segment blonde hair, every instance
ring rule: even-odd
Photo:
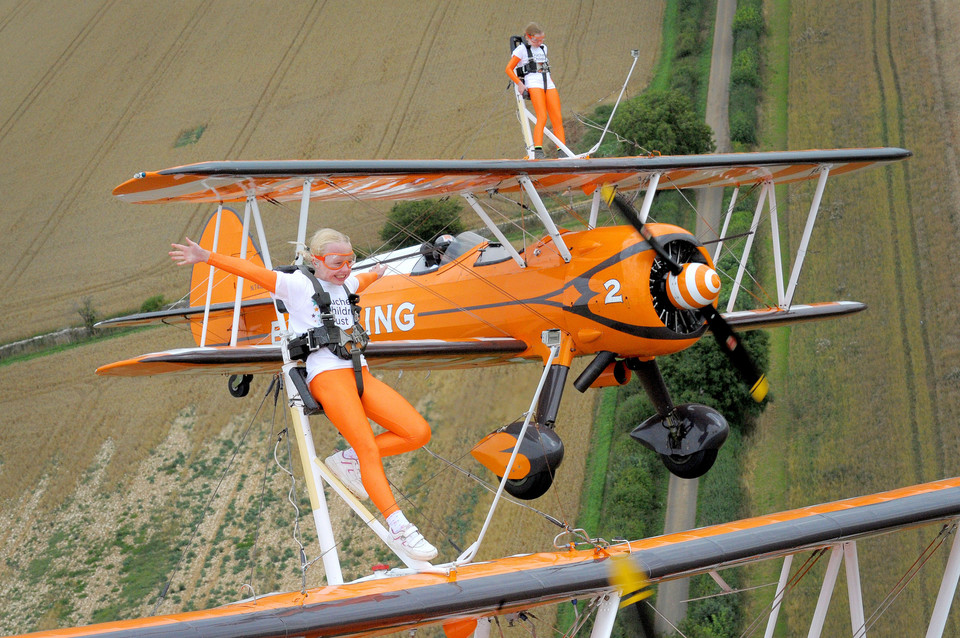
[[[525,35],[530,36],[544,34],[542,29],[536,22],[531,22],[526,26],[525,31]]]
[[[329,228],[323,228],[316,231],[311,238],[309,242],[308,251],[304,251],[303,255],[306,259],[310,254],[317,255],[322,255],[329,244],[338,243],[344,243],[352,245],[350,238],[342,232]]]

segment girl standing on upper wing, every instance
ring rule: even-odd
[[[534,159],[541,159],[545,157],[542,146],[544,131],[548,115],[555,136],[565,145],[565,135],[562,121],[560,98],[553,80],[547,55],[547,48],[544,42],[544,31],[535,23],[531,23],[525,28],[524,42],[515,48],[505,70],[507,74],[514,83],[518,92],[528,91],[537,119],[533,133],[534,149]],[[522,82],[516,72],[518,65],[525,71]]]
[[[352,447],[326,458],[325,464],[359,498],[370,498],[383,515],[393,537],[410,557],[420,560],[432,560],[438,552],[405,517],[395,500],[383,469],[381,458],[419,449],[431,439],[429,424],[399,393],[371,375],[365,361],[361,361],[363,392],[361,398],[352,361],[338,356],[325,346],[307,356],[306,365],[310,392],[321,405],[326,415]],[[322,325],[321,311],[313,297],[316,292],[312,281],[302,272],[285,273],[266,269],[246,260],[210,252],[188,238],[185,245],[172,244],[171,258],[179,265],[205,263],[260,284],[288,309],[290,329],[299,334]],[[355,324],[348,293],[357,293],[384,274],[385,266],[379,264],[369,272],[353,275],[350,270],[356,258],[349,237],[333,229],[322,229],[312,236],[309,251],[303,254],[304,261],[314,266],[316,279],[330,298],[330,308],[338,328],[350,332]],[[368,417],[385,428],[386,432],[374,436]]]

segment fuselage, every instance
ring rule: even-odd
[[[678,332],[664,324],[650,283],[656,257],[654,250],[629,226],[614,226],[562,234],[573,258],[565,263],[549,236],[523,249],[525,267],[521,267],[502,246],[484,241],[432,267],[421,257],[408,274],[383,277],[365,290],[362,296],[363,321],[373,341],[514,337],[530,345],[521,357],[544,357],[541,332],[556,328],[570,335],[575,356],[606,350],[625,356],[647,358],[677,352],[693,344],[703,332],[703,326]],[[713,266],[709,255],[688,231],[667,224],[649,224],[651,231],[665,243],[678,241],[690,244],[703,262]]]

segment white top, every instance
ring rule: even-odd
[[[298,270],[292,273],[277,272],[276,291],[272,297],[282,300],[289,313],[289,329],[297,334],[301,334],[314,327],[322,326],[319,308],[312,298],[316,292],[310,279]],[[321,286],[331,297],[331,310],[337,326],[345,330],[353,327],[354,321],[347,293],[343,286],[318,279]],[[308,382],[319,373],[336,369],[352,368],[352,361],[339,358],[327,348],[323,347],[311,353],[306,360],[307,378]],[[360,282],[355,275],[351,275],[345,280],[345,285],[353,294],[357,291]],[[362,365],[366,365],[365,359],[361,356]]]
[[[526,88],[538,88],[543,89],[543,73],[527,73],[523,78]],[[547,48],[545,44],[540,46],[531,46],[531,53],[535,62],[542,64],[547,62]],[[520,59],[517,67],[521,67],[527,63],[529,59],[527,52],[526,45],[521,43],[514,50],[512,55]],[[555,89],[551,73],[547,71],[547,85],[546,89]]]

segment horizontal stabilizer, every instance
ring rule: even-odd
[[[733,327],[742,330],[761,329],[836,318],[841,316],[858,313],[866,309],[866,305],[860,302],[848,301],[836,301],[802,305],[797,303],[788,309],[776,308],[737,311],[723,314],[723,318]]]

